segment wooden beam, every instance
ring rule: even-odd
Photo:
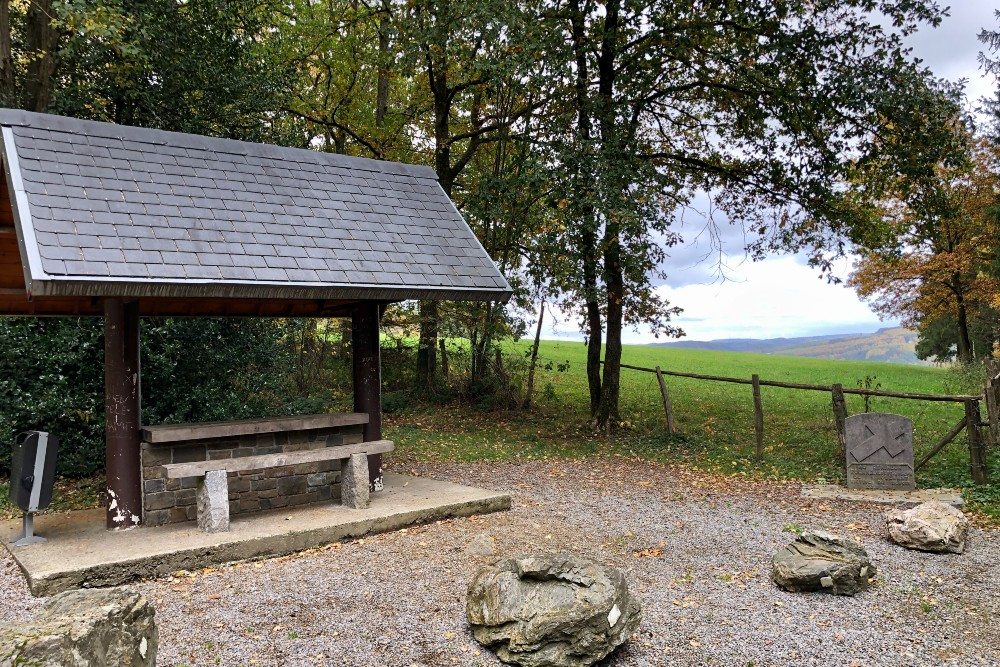
[[[958,435],[966,425],[966,419],[964,416],[932,449],[929,453],[922,458],[914,467],[914,472],[918,471]]]
[[[834,383],[831,388],[832,402],[832,408],[835,422],[835,426],[838,442],[838,453],[839,459],[846,468],[847,463],[846,454],[847,450],[846,433],[846,421],[848,414],[843,386],[839,383]]]
[[[889,391],[858,388],[841,388],[844,394],[945,402],[956,402],[963,403],[968,400],[980,400],[983,396],[961,395],[944,395]],[[753,380],[741,378],[672,371],[661,371],[664,375],[687,378],[751,385]],[[831,392],[833,386],[813,384],[784,382],[768,380],[760,380],[760,385],[773,387]],[[655,373],[655,369],[621,363],[620,367],[644,372]]]
[[[676,434],[677,430],[673,413],[672,404],[662,371],[658,365],[655,369],[661,395],[661,399],[665,414],[665,418],[666,432],[668,436]]]
[[[975,484],[981,485],[988,483],[987,454],[981,431],[981,416],[979,400],[970,400],[965,402],[965,418],[970,456],[970,474]]]
[[[137,302],[124,302],[119,299],[107,299],[104,304],[105,316],[105,403],[106,425],[106,469],[108,500],[106,523],[108,529],[127,529],[140,524],[143,510],[142,503],[140,445],[140,386],[139,311]]]
[[[990,435],[991,444],[995,447],[1000,447],[1000,359],[987,359],[985,362],[987,374],[987,378],[984,388],[985,405],[989,424],[987,431]]]
[[[762,459],[764,452],[764,418],[759,374],[752,374],[752,390],[755,419],[754,423],[755,427],[755,454],[758,459]]]
[[[289,302],[258,299],[166,299],[150,298],[139,300],[139,311],[141,316],[197,317],[202,316],[237,317],[330,317],[340,315],[350,315],[356,302],[327,302],[321,310],[316,300],[310,299]],[[0,315],[64,316],[68,315],[87,316],[102,316],[104,312],[101,299],[90,296],[64,297],[35,296],[30,302],[24,289],[23,271],[20,265],[9,265],[0,263],[0,290],[12,289],[17,291],[0,291]]]
[[[364,441],[382,440],[381,377],[380,352],[379,304],[375,302],[363,302],[354,309],[352,317],[353,388],[354,392],[354,411],[369,414],[369,420],[364,429]],[[381,453],[369,456],[369,472],[371,489],[377,491],[382,489]]]
[[[306,415],[271,419],[167,425],[146,427],[142,428],[142,438],[145,443],[158,444],[234,437],[270,433],[313,430],[351,425],[361,425],[369,423],[369,416],[364,413],[336,413],[332,414]]]

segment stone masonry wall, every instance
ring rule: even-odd
[[[240,436],[236,438],[217,439],[165,444],[141,443],[144,524],[154,526],[197,519],[195,499],[198,478],[167,479],[163,465],[306,450],[362,442],[362,425],[353,425],[306,431]],[[228,484],[231,515],[253,512],[331,500],[340,496],[340,461],[329,461],[228,474]]]

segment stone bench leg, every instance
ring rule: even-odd
[[[347,461],[342,470],[341,481],[341,501],[344,506],[354,509],[364,509],[368,507],[370,501],[368,456],[363,453],[354,453]]]
[[[197,522],[200,529],[209,533],[229,531],[229,500],[227,474],[226,470],[213,470],[206,473],[204,477],[199,479],[197,490]]]

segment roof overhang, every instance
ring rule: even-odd
[[[300,283],[292,285],[284,283],[208,281],[169,282],[152,279],[142,282],[111,278],[96,280],[79,280],[57,276],[46,276],[33,278],[28,292],[32,298],[59,297],[170,298],[317,300],[382,301],[393,302],[416,299],[425,300],[471,300],[475,301],[506,300],[510,297],[496,291],[471,288],[444,288],[390,287],[364,284],[336,285],[320,283]]]
[[[99,315],[103,297],[139,300],[144,314],[297,315],[329,315],[347,312],[352,304],[363,301],[396,302],[410,299],[507,301],[512,290],[426,168],[253,144],[117,126],[44,115],[0,110],[0,153],[4,174],[0,203],[0,314]],[[104,252],[104,238],[97,245],[79,230],[95,226],[87,205],[97,203],[104,207],[100,226],[114,243],[127,231],[135,247],[162,231],[158,227],[142,228],[139,221],[152,216],[117,215],[92,193],[121,203],[159,184],[145,182],[149,174],[127,168],[112,171],[118,178],[93,179],[94,188],[68,187],[68,182],[87,184],[80,167],[67,163],[64,174],[57,141],[78,141],[94,152],[93,142],[131,147],[147,160],[155,160],[158,150],[195,155],[197,150],[245,162],[251,185],[280,172],[281,160],[314,169],[318,176],[352,182],[342,174],[368,174],[375,183],[370,192],[389,192],[413,218],[391,217],[413,221],[414,229],[398,224],[381,226],[375,213],[342,219],[375,198],[364,186],[346,185],[343,198],[355,206],[344,213],[335,209],[341,201],[331,198],[329,217],[313,216],[321,227],[342,224],[349,233],[343,244],[331,243],[327,261],[321,248],[309,247],[312,264],[293,265],[283,280],[190,277],[182,264],[152,267],[183,276],[135,276],[127,254],[117,264],[93,260]],[[265,236],[276,253],[284,251],[281,241],[300,254],[316,230],[290,226],[282,216],[274,214],[282,233],[237,219],[220,233],[244,239],[245,245],[229,244],[242,249]],[[173,236],[192,246],[204,221],[182,208],[167,224]],[[441,257],[408,246],[405,232],[441,233]],[[302,266],[315,266],[317,261],[365,268],[354,271],[305,271]],[[403,197],[420,188],[427,194],[408,209]],[[365,251],[398,261],[381,264],[367,260]],[[281,210],[254,192],[262,210]],[[222,259],[238,263],[246,257],[238,254]],[[116,267],[94,276],[93,267]],[[211,217],[209,209],[197,209],[202,217]],[[60,261],[77,254],[82,261]],[[26,158],[31,165],[27,173],[23,165]],[[327,280],[333,274],[347,280]],[[462,266],[467,257],[472,270]],[[274,196],[276,203],[290,198]],[[266,266],[256,275],[268,275]]]

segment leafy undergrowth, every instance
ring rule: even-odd
[[[95,476],[79,479],[57,479],[52,501],[47,511],[58,512],[99,507],[101,499],[101,495],[104,491],[104,476]],[[21,516],[21,510],[11,503],[9,497],[9,481],[5,480],[0,483],[0,518],[7,519]]]

